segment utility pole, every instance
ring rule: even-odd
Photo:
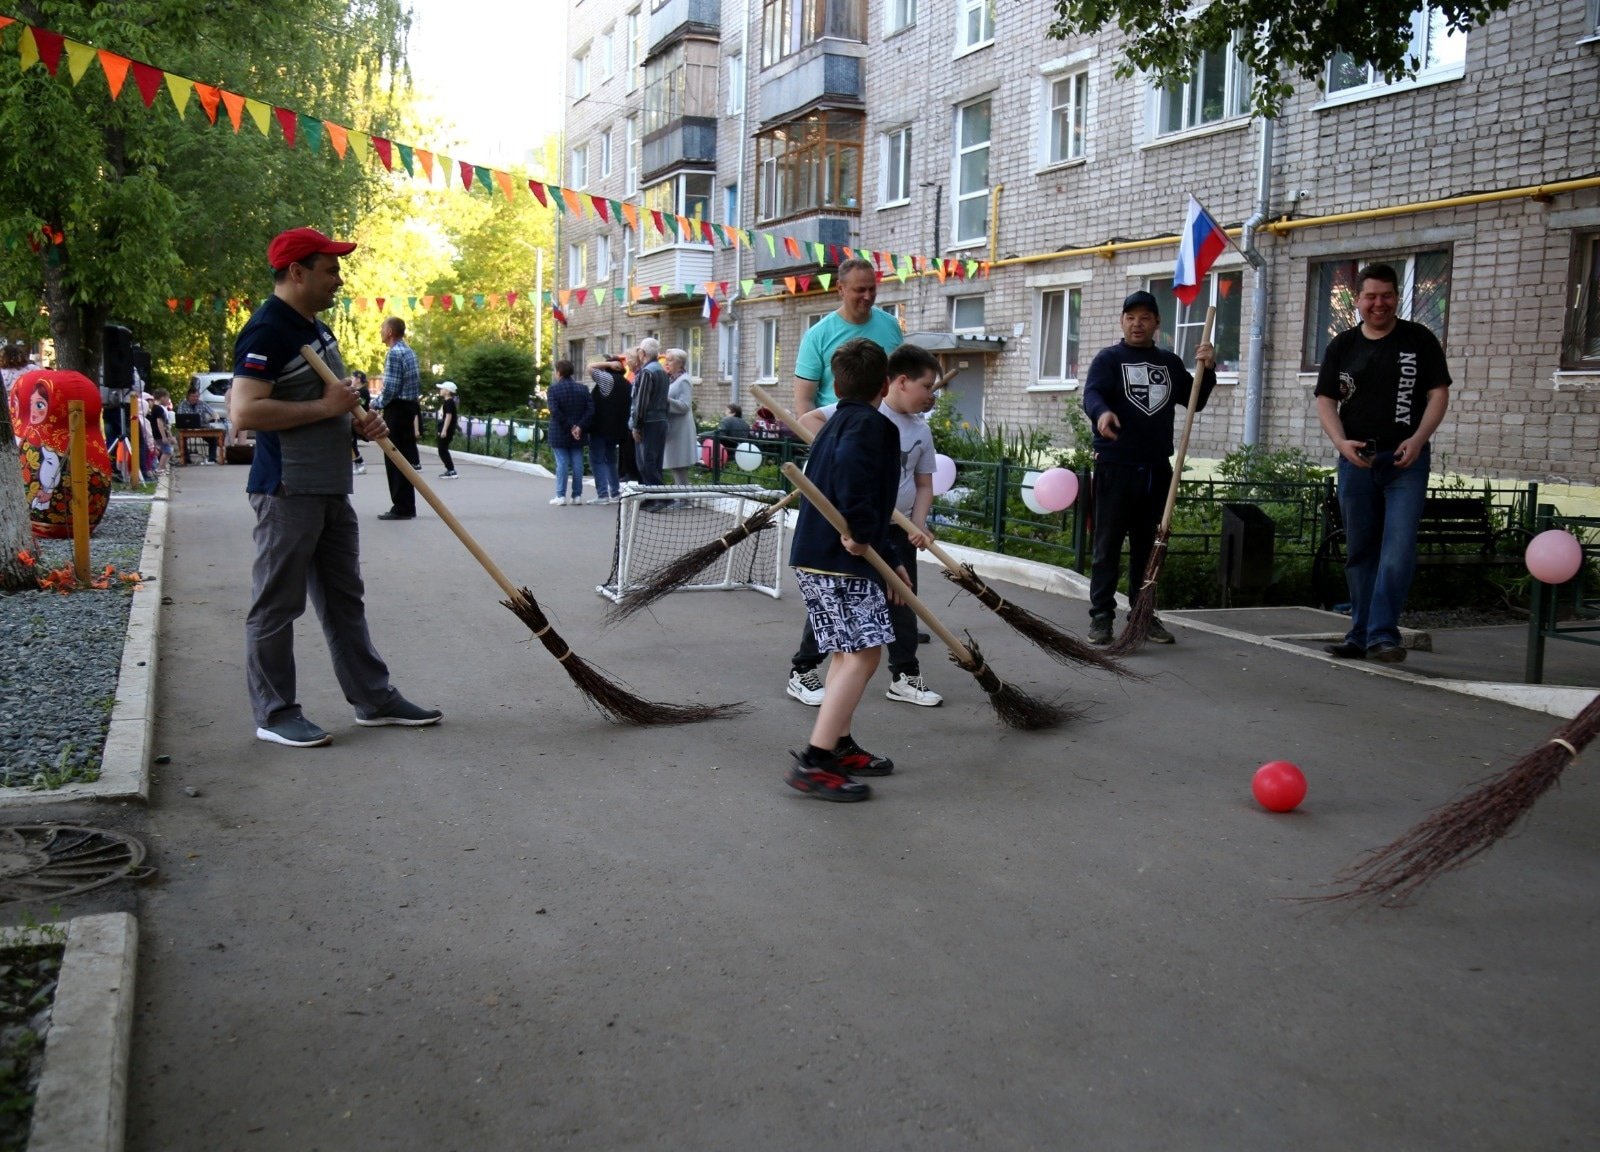
[[[536,249],[536,277],[534,298],[535,308],[534,345],[535,367],[536,373],[542,364],[543,350],[542,330],[543,326],[544,253],[542,246]]]

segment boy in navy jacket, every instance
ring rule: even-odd
[[[839,407],[812,444],[805,474],[842,513],[850,532],[842,538],[815,507],[803,505],[797,519],[790,559],[820,651],[834,654],[826,678],[826,692],[805,751],[797,754],[786,781],[791,787],[821,799],[850,802],[869,799],[871,787],[852,778],[857,775],[887,775],[894,769],[891,761],[862,750],[851,735],[852,716],[894,633],[883,583],[864,555],[869,545],[885,556],[894,556],[889,530],[899,485],[900,437],[895,425],[876,410],[887,388],[887,356],[873,341],[857,338],[842,344],[830,358]]]

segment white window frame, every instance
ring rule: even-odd
[[[1205,60],[1196,63],[1196,74],[1175,90],[1151,85],[1151,140],[1168,140],[1213,130],[1219,125],[1248,122],[1251,114],[1250,96],[1252,80],[1250,70],[1240,59],[1236,50],[1237,32],[1224,55],[1224,111],[1216,119],[1200,119],[1203,111],[1197,109]],[[1180,127],[1169,129],[1164,127],[1168,102],[1173,99],[1180,101]]]
[[[587,243],[579,241],[568,243],[567,288],[572,289],[586,286],[587,264]]]
[[[950,329],[953,334],[974,334],[981,335],[986,332],[986,294],[979,293],[954,296],[950,298]],[[958,304],[964,301],[977,301],[985,314],[984,322],[976,325],[957,323]]]
[[[571,82],[572,100],[577,101],[587,97],[591,89],[591,56],[592,45],[585,45],[580,52],[573,55],[571,69]]]
[[[957,22],[956,35],[956,55],[962,55],[992,45],[995,37],[994,18],[994,0],[957,0],[956,7]],[[970,38],[971,18],[975,13],[978,17],[976,38]]]
[[[596,283],[602,283],[610,279],[612,271],[611,250],[611,242],[608,234],[600,234],[595,237],[596,264],[595,277]]]
[[[917,19],[917,8],[918,0],[884,0],[884,35],[892,35],[915,26]]]
[[[599,44],[600,68],[602,79],[609,79],[615,74],[615,24],[607,26],[601,36]]]
[[[635,229],[630,225],[624,224],[623,229],[623,285],[631,285],[634,278],[635,261],[638,253],[637,234]],[[628,347],[625,341],[624,347]]]
[[[1233,257],[1217,263],[1206,275],[1200,292],[1192,305],[1184,305],[1173,296],[1170,307],[1164,307],[1157,343],[1175,353],[1186,363],[1192,363],[1194,350],[1203,332],[1207,310],[1212,307],[1219,308],[1214,343],[1226,349],[1231,343],[1233,355],[1225,359],[1219,355],[1217,369],[1219,378],[1237,379],[1242,367],[1245,273],[1244,261]],[[1145,290],[1155,292],[1158,283],[1162,286],[1156,297],[1165,302],[1172,291],[1173,275],[1169,273],[1147,276],[1140,284]],[[1224,277],[1234,278],[1237,328],[1228,331],[1230,309],[1224,305],[1220,286]]]
[[[1385,263],[1394,268],[1399,278],[1399,300],[1397,314],[1401,319],[1415,320],[1417,261],[1419,257],[1443,257],[1447,285],[1445,299],[1445,331],[1434,333],[1449,354],[1449,303],[1454,294],[1456,264],[1453,246],[1446,244],[1426,246],[1399,252],[1364,252],[1357,256],[1330,255],[1310,258],[1307,262],[1307,311],[1300,369],[1303,374],[1319,371],[1322,350],[1318,346],[1321,334],[1312,314],[1317,305],[1319,288],[1319,266],[1330,263],[1354,263],[1357,269],[1373,263]]]
[[[781,366],[779,362],[781,317],[770,317],[759,320],[758,337],[758,368],[760,380],[767,382],[777,381]]]
[[[692,381],[698,383],[702,379],[704,348],[704,339],[705,327],[700,324],[680,326],[677,331],[678,346],[687,353],[688,360],[684,368]]]
[[[579,372],[585,361],[583,356],[584,340],[580,337],[567,340],[567,352],[566,359],[573,363],[575,375]]]
[[[1589,34],[1584,38],[1584,42],[1600,39],[1600,0],[1589,0]]]
[[[737,227],[739,223],[739,187],[737,183],[723,185],[723,224],[733,227]]]
[[[1061,284],[1035,289],[1035,323],[1037,358],[1033,366],[1036,385],[1032,390],[1071,390],[1079,387],[1080,379],[1076,374],[1070,374],[1070,348],[1076,343],[1080,367],[1083,354],[1082,314],[1083,284]],[[1061,335],[1058,356],[1055,363],[1045,363],[1050,338],[1046,328],[1049,318],[1048,297],[1060,296]],[[1074,303],[1076,307],[1078,331],[1072,331]]]
[[[1336,61],[1330,61],[1323,75],[1324,98],[1318,106],[1323,107],[1358,101],[1381,95],[1457,80],[1464,76],[1469,34],[1445,30],[1446,39],[1455,41],[1459,47],[1459,58],[1429,65],[1425,55],[1433,8],[1431,4],[1426,3],[1413,14],[1411,40],[1407,51],[1411,59],[1420,61],[1421,65],[1415,74],[1391,81],[1376,71],[1370,63],[1366,65],[1368,81],[1334,91],[1332,86]]]
[[[910,124],[880,132],[879,161],[879,209],[901,206],[910,203],[911,157],[913,129]]]
[[[723,321],[718,328],[718,376],[724,380],[732,380],[732,367],[739,358],[738,323]]]
[[[575,145],[571,150],[568,186],[574,189],[585,189],[589,183],[588,168],[589,146],[587,142],[583,144]]]
[[[1089,71],[1085,66],[1044,76],[1043,105],[1045,113],[1041,138],[1041,168],[1049,168],[1077,163],[1087,159]],[[1064,125],[1068,139],[1065,154],[1057,154],[1058,125]],[[1057,87],[1064,84],[1068,86],[1065,103],[1061,102]]]
[[[593,360],[606,360],[609,349],[609,340],[607,334],[596,334],[593,338]],[[581,369],[582,365],[575,365],[575,369]],[[584,373],[585,378],[588,373]]]
[[[640,9],[636,7],[626,13],[625,24],[627,42],[625,50],[625,73],[626,91],[632,93],[639,86],[642,61],[641,39],[643,22]]]
[[[612,167],[612,130],[608,128],[599,135],[599,179],[603,180],[611,177]]]
[[[993,130],[993,99],[991,94],[958,106],[955,111],[956,120],[953,138],[954,157],[952,185],[955,191],[952,207],[951,232],[951,248],[965,248],[982,245],[987,242],[992,222],[989,218],[989,203],[992,174],[991,170]],[[962,146],[964,121],[967,114],[981,104],[989,105],[989,133],[980,144]],[[975,190],[963,189],[961,182],[964,157],[982,150],[985,155],[986,178],[982,188]],[[984,205],[984,226],[981,233],[968,236],[961,235],[961,208],[963,204],[981,197]]]
[[[731,116],[743,114],[745,102],[746,76],[743,52],[733,52],[727,58],[727,70],[729,90],[726,105],[726,113]]]
[[[636,114],[627,118],[625,126],[624,193],[627,197],[637,195],[639,191],[640,165],[640,150],[641,144],[638,128],[638,118]]]

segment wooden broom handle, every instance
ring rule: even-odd
[[[945,627],[874,548],[866,544],[864,556],[895,593],[947,646],[963,667],[972,667],[973,659],[969,649]],[[843,537],[850,537],[849,525],[835,505],[791,462],[782,465],[782,472]]]
[[[524,603],[521,591],[504,574],[421,476],[395,447],[388,437],[380,437],[374,441],[389,460],[396,466],[463,544],[510,600],[516,603]],[[300,348],[303,356],[325,383],[338,387],[343,383],[310,345]]]
[[[1158,531],[1163,535],[1170,529],[1187,449],[1197,404],[1203,372],[1198,370],[1197,362],[1197,370],[1192,379],[1191,391],[1186,407],[1186,416],[1174,464],[1174,473]],[[1200,343],[1211,343],[1217,308],[1213,306],[1208,308]]]
[[[803,426],[796,417],[759,385],[751,385],[751,392],[801,439],[808,444],[814,439],[815,434]],[[960,574],[960,564],[934,540],[930,540],[926,549],[952,573]],[[896,509],[893,514],[894,523],[909,533],[919,531],[909,518]],[[960,370],[953,370],[942,379],[947,380]]]

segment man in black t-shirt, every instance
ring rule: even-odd
[[[1323,357],[1315,393],[1319,422],[1338,452],[1338,494],[1345,532],[1352,624],[1343,642],[1325,648],[1333,656],[1396,663],[1405,660],[1398,623],[1415,569],[1416,537],[1428,485],[1429,441],[1446,413],[1451,380],[1439,340],[1425,325],[1398,318],[1398,275],[1388,264],[1372,264],[1359,270],[1357,307],[1362,323],[1334,337]]]

